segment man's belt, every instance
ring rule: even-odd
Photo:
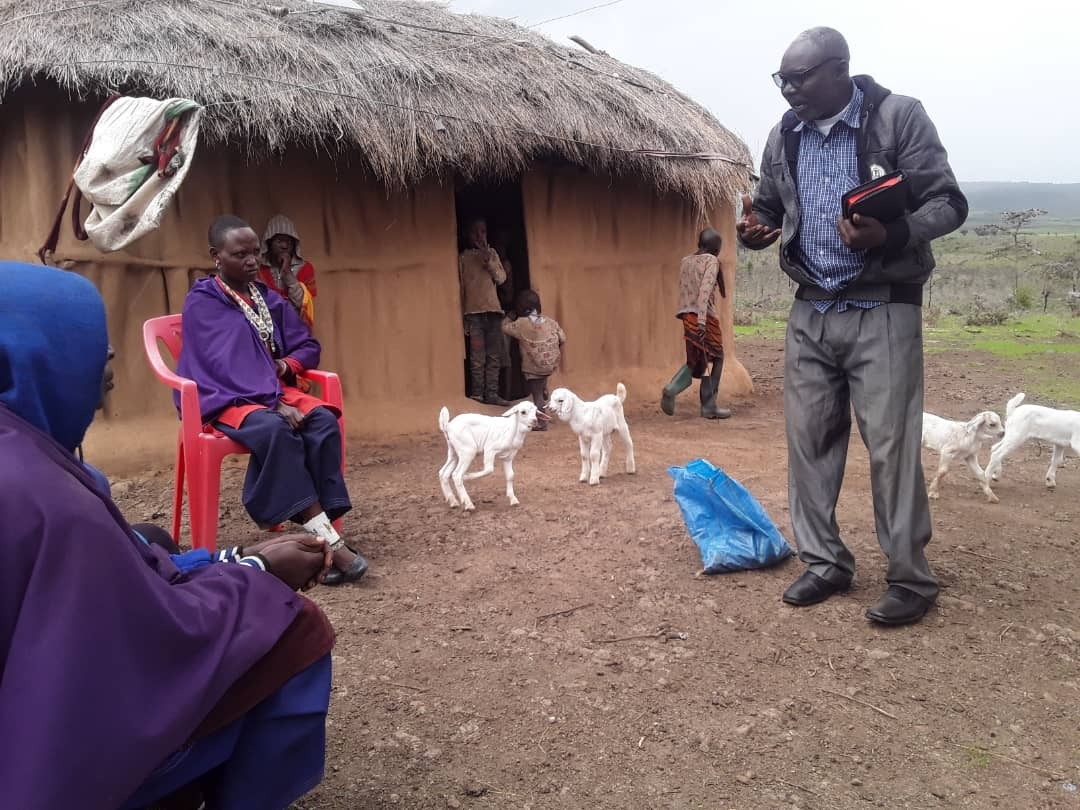
[[[844,299],[889,303],[903,303],[922,306],[922,284],[868,284],[856,283],[836,291],[829,291],[815,285],[800,284],[795,295],[796,299],[806,301],[816,301]]]

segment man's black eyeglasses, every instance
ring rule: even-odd
[[[772,74],[772,78],[777,87],[782,89],[786,83],[795,88],[800,88],[812,74],[826,64],[833,61],[845,61],[840,57],[831,57],[805,70],[794,73],[785,73],[778,71]]]

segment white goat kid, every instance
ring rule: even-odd
[[[978,454],[985,443],[998,441],[1005,433],[1004,425],[999,415],[992,411],[983,411],[966,422],[950,420],[928,413],[923,413],[922,446],[939,454],[939,463],[937,471],[928,488],[928,495],[932,500],[939,497],[939,484],[952,466],[960,462],[965,463],[978,480],[989,502],[996,504],[999,500],[992,490],[983,470],[978,461]]]
[[[506,494],[512,507],[519,504],[513,488],[514,473],[512,463],[517,452],[523,445],[526,436],[538,423],[538,419],[549,419],[531,402],[525,401],[514,406],[500,416],[464,413],[451,420],[448,408],[443,407],[439,414],[439,427],[447,440],[447,460],[438,473],[443,495],[452,509],[463,505],[464,511],[474,511],[475,506],[464,487],[464,481],[476,479],[494,473],[496,460],[502,461],[506,482]],[[466,474],[476,456],[483,454],[483,470]],[[457,498],[451,488],[451,479],[457,491]]]
[[[1053,452],[1045,480],[1046,486],[1051,489],[1056,488],[1056,471],[1063,461],[1067,447],[1071,447],[1074,453],[1080,456],[1080,411],[1055,409],[1039,405],[1023,404],[1025,393],[1019,393],[1008,402],[1004,437],[992,449],[986,472],[988,478],[998,481],[1004,459],[1029,440],[1040,440],[1053,444]]]
[[[559,388],[552,392],[547,408],[568,424],[578,437],[582,464],[579,480],[594,485],[607,475],[614,433],[618,431],[626,450],[626,472],[633,475],[636,471],[632,440],[624,413],[623,404],[627,395],[626,387],[620,381],[616,394],[607,394],[591,402],[584,402],[569,389]]]

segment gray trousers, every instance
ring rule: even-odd
[[[788,449],[790,510],[799,556],[812,572],[836,585],[848,585],[855,573],[854,557],[841,540],[835,512],[845,470],[853,408],[861,436],[869,452],[876,532],[880,546],[888,558],[887,580],[933,601],[939,589],[924,552],[933,530],[921,460],[923,381],[922,317],[921,308],[908,304],[884,304],[868,310],[851,307],[841,313],[834,308],[821,315],[811,303],[797,300],[791,310],[786,334],[784,400]]]

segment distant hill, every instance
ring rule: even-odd
[[[1002,211],[1038,208],[1048,211],[1047,220],[1060,221],[1080,220],[1080,183],[1064,184],[1045,183],[972,181],[960,183],[968,199],[970,210],[969,220],[975,223],[998,220]]]

